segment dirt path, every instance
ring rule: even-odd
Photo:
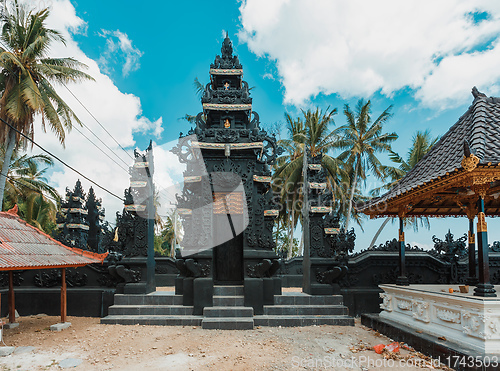
[[[392,341],[361,325],[356,321],[356,327],[318,326],[299,328],[275,328],[265,327],[244,331],[204,330],[198,327],[127,326],[113,325],[101,325],[98,318],[68,317],[73,326],[60,332],[52,332],[48,329],[50,325],[58,322],[59,318],[42,315],[19,318],[19,328],[4,331],[4,340],[7,346],[35,346],[35,351],[0,357],[1,370],[60,370],[59,362],[71,358],[82,362],[74,370],[192,370],[264,370],[317,369],[344,370],[429,369],[429,360],[424,360],[415,352],[402,350],[398,356],[384,355],[397,359],[389,360],[369,349],[380,343],[388,344]],[[420,360],[420,367],[414,366]]]

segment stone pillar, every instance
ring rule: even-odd
[[[478,202],[478,214],[477,231],[478,251],[479,277],[478,283],[474,291],[474,296],[489,297],[496,297],[496,292],[493,285],[490,282],[489,261],[488,250],[487,225],[485,220],[484,203],[484,198],[485,194],[484,193],[480,195]]]
[[[396,284],[399,285],[408,286],[409,284],[408,278],[406,276],[405,252],[405,242],[403,224],[403,217],[400,215],[399,220],[400,227],[399,228],[399,270],[400,274],[396,280]]]

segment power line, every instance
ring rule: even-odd
[[[72,127],[78,132],[86,139],[91,143],[107,157],[116,164],[123,170],[128,173],[128,170],[124,168],[119,164],[92,141],[86,136],[75,126]],[[121,158],[104,142],[84,123],[80,121],[81,125],[83,126],[96,137],[98,141],[99,141],[112,153],[121,161],[128,167],[129,165]],[[108,135],[112,137],[112,138],[129,157],[133,159],[123,148],[112,136],[102,125],[98,122],[101,127],[105,130]],[[83,105],[69,89],[64,82],[60,81],[66,88],[77,100],[83,107]],[[40,93],[36,91],[30,86],[29,88],[36,94],[41,98]],[[8,50],[8,47],[0,40],[0,45],[4,47],[5,50]],[[19,63],[21,63],[16,55],[10,52]],[[53,70],[50,66],[46,65],[52,72],[58,72]],[[85,106],[84,107],[91,115],[95,120],[95,118]],[[13,73],[13,71],[5,67],[9,72]]]
[[[74,129],[78,132],[86,139],[91,143],[97,148],[107,157],[128,174],[128,170],[126,169],[107,154],[98,146],[93,142],[75,126],[73,126],[73,130]],[[127,166],[128,168],[129,164],[127,164],[122,160]],[[91,130],[87,128],[90,131],[95,135]],[[82,123],[82,125],[86,126]],[[108,148],[110,147],[105,146]]]
[[[79,175],[90,182],[119,200],[124,201],[123,199],[107,189],[100,185],[83,174],[47,150],[41,146],[32,139],[27,136],[23,133],[18,130],[2,118],[0,116],[0,121],[4,122],[7,125],[13,130],[28,140],[36,146],[60,162],[65,166],[72,170]]]
[[[14,178],[11,176],[7,175],[7,178],[21,186],[29,189],[37,193],[38,193],[44,197],[46,197],[56,202],[56,206],[59,201],[53,197],[47,194],[45,194],[41,191],[31,186],[30,183],[24,183],[19,180]]]
[[[67,86],[63,81],[62,83],[63,85],[70,93],[80,104],[99,125],[113,140],[127,155],[129,157],[133,160],[135,159],[121,146],[121,145],[108,131],[99,121],[90,111],[76,96]],[[48,68],[52,70],[51,66]]]
[[[123,199],[101,186],[72,167],[39,145],[33,140],[22,133],[9,124],[4,120],[0,118],[3,122],[44,151],[52,156],[69,168],[100,188],[117,198],[123,201]],[[61,81],[62,84],[68,91],[99,125],[128,156],[133,160],[134,159],[120,144],[99,121],[90,111],[78,98],[65,83]],[[74,126],[72,127],[90,142],[118,166],[123,170],[128,173],[128,170],[125,169],[107,154],[98,146]],[[82,122],[80,123],[88,130],[110,151],[127,166],[130,166],[125,162],[85,124]],[[10,49],[0,40],[0,44],[6,50]],[[161,187],[168,195],[173,196],[173,194],[169,192],[163,187]],[[40,93],[35,91],[32,87],[29,88],[36,94],[41,97]],[[46,66],[53,72],[58,72],[48,65]],[[20,64],[19,58],[11,52],[11,53],[17,60]],[[12,73],[14,72],[8,69]]]

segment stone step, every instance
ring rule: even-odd
[[[202,316],[188,315],[167,315],[163,316],[157,315],[109,315],[101,319],[100,324],[125,325],[147,325],[170,326],[200,326],[203,318]]]
[[[342,305],[275,305],[273,306],[264,306],[264,315],[330,315],[348,315],[348,308]]]
[[[183,305],[183,300],[182,295],[175,295],[169,292],[156,292],[153,294],[144,295],[122,294],[114,294],[114,304],[117,305]]]
[[[311,295],[304,294],[300,295],[274,295],[274,304],[277,305],[343,305],[343,299],[342,295]]]
[[[244,297],[242,296],[214,296],[213,299],[213,306],[220,307],[227,306],[234,306],[232,307],[238,306],[243,307],[244,305]]]
[[[202,323],[202,328],[205,329],[235,330],[250,330],[254,328],[254,322],[253,318],[233,318],[235,317],[227,318],[223,318],[220,317],[216,318],[203,318]]]
[[[336,316],[301,316],[267,315],[258,315],[253,317],[255,326],[267,326],[276,327],[280,326],[285,327],[297,327],[301,326],[324,325],[350,326],[354,326],[354,318],[342,315]]]
[[[215,306],[213,307],[205,307],[203,313],[205,317],[214,318],[219,318],[224,317],[228,318],[233,317],[238,318],[249,317],[253,317],[253,307],[233,306]]]
[[[244,294],[244,290],[242,285],[230,286],[215,285],[214,288],[214,296],[243,296]]]
[[[193,315],[193,306],[171,305],[114,305],[109,308],[109,315]]]

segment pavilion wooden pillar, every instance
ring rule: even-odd
[[[405,240],[403,226],[403,218],[401,215],[399,218],[399,226],[400,224],[399,231],[399,272],[400,274],[397,279],[396,282],[397,285],[408,286],[409,282],[406,274],[405,251]]]
[[[67,295],[66,274],[66,269],[62,267],[62,272],[61,293],[61,323],[65,323],[66,322],[67,310]]]
[[[9,277],[9,288],[8,295],[9,315],[9,323],[15,323],[15,300],[13,280],[13,271],[8,271]]]
[[[476,256],[475,239],[474,226],[475,212],[473,212],[472,208],[469,208],[467,215],[469,220],[468,243],[468,276],[466,280],[467,284],[473,286],[478,283],[478,279],[476,275],[476,271],[477,267],[476,262]]]
[[[478,282],[474,291],[474,296],[489,297],[497,297],[496,292],[493,285],[490,282],[489,261],[488,250],[487,225],[485,220],[484,201],[485,192],[481,192],[478,202],[478,214],[477,231],[478,253],[479,273]]]

